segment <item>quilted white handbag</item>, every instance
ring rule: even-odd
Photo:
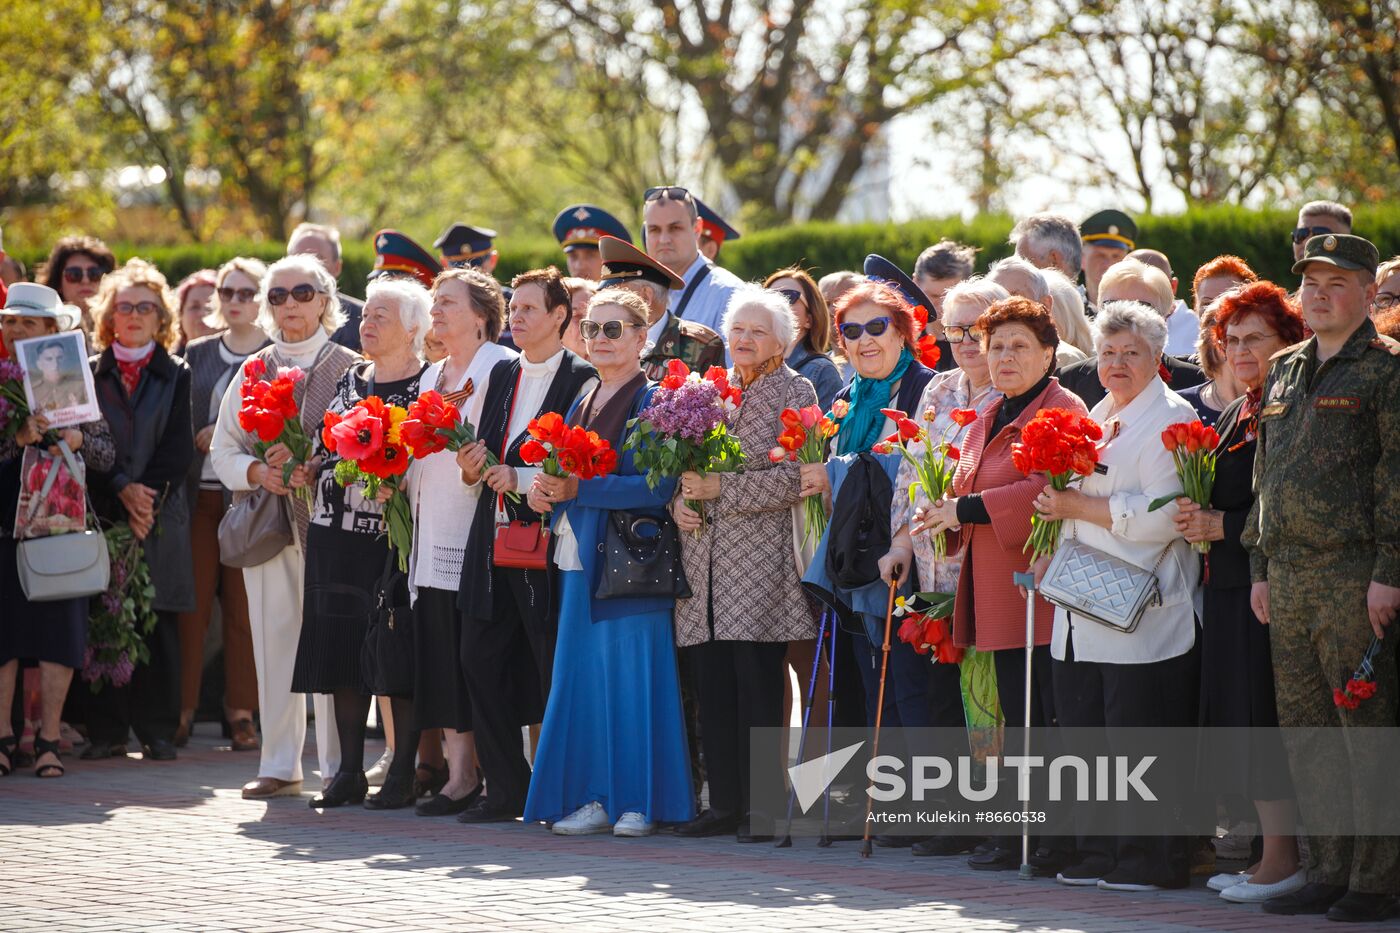
[[[1170,547],[1164,548],[1151,570],[1147,570],[1080,542],[1076,535],[1060,543],[1039,587],[1040,595],[1053,604],[1077,616],[1087,618],[1125,634],[1134,632],[1147,608],[1162,603],[1156,571]]]

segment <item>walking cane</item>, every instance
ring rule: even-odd
[[[827,622],[830,610],[823,610],[814,653],[814,659],[804,706],[802,725],[796,759],[798,764],[802,764],[810,719],[815,697],[815,692],[825,638],[827,633]],[[792,843],[791,836],[794,803],[796,794],[796,786],[790,786],[787,803],[786,831],[782,839],[777,842],[775,847],[780,848],[790,847]]]
[[[828,668],[827,730],[825,754],[829,757],[831,753],[832,739],[832,731],[834,727],[834,711],[836,700],[836,691],[835,676],[837,629],[838,621],[833,611],[830,618],[831,630],[827,640],[828,654],[827,664]],[[829,831],[830,819],[831,787],[829,783],[823,793],[824,801],[823,826],[821,837],[818,842],[818,847],[829,847],[832,843]]]
[[[872,745],[871,762],[878,756],[878,750],[889,656],[891,648],[891,629],[896,589],[898,585],[898,579],[902,572],[902,567],[897,565],[892,568],[884,627],[881,666],[873,741]],[[865,824],[861,852],[862,858],[869,858],[872,852],[870,818],[873,805],[872,789],[868,786]]]
[[[1023,588],[1027,596],[1024,683],[1024,699],[1023,760],[1029,761],[1030,755],[1031,702],[1033,682],[1032,669],[1032,657],[1034,645],[1034,615],[1035,581],[1033,572],[1013,573],[1013,585]],[[1027,820],[1029,803],[1029,784],[1026,799],[1022,799],[1022,819],[1021,828],[1022,858],[1018,873],[1018,880],[1032,880],[1033,871],[1029,861],[1029,824]]]

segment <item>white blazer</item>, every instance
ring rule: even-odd
[[[1176,530],[1172,519],[1179,511],[1173,502],[1154,512],[1147,511],[1153,499],[1181,490],[1171,454],[1163,446],[1160,435],[1170,424],[1200,420],[1192,406],[1155,377],[1124,410],[1109,418],[1113,397],[1106,397],[1090,413],[1105,429],[1099,469],[1079,486],[1086,495],[1108,499],[1113,522],[1111,530],[1089,522],[1068,520],[1063,523],[1061,543],[1076,534],[1080,542],[1148,570],[1168,548],[1157,571],[1163,605],[1147,608],[1137,629],[1129,635],[1056,608],[1051,644],[1052,656],[1063,661],[1072,630],[1075,660],[1129,664],[1146,663],[1174,658],[1188,652],[1195,643],[1199,600],[1200,559]]]

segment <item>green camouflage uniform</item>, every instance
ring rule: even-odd
[[[654,345],[648,349],[642,360],[647,377],[658,382],[665,374],[666,362],[672,359],[680,359],[693,371],[703,373],[712,365],[725,366],[725,346],[719,335],[705,325],[672,316]]]
[[[1332,358],[1318,364],[1315,337],[1275,355],[1261,398],[1254,480],[1256,500],[1243,532],[1254,582],[1269,582],[1270,635],[1280,727],[1395,726],[1397,697],[1396,650],[1389,644],[1376,661],[1377,694],[1349,712],[1334,705],[1333,688],[1344,687],[1373,637],[1366,603],[1371,581],[1400,586],[1400,359],[1393,355],[1400,346],[1380,336],[1368,318]],[[1361,893],[1400,893],[1400,838],[1356,835],[1311,837],[1308,881],[1343,886]],[[1352,780],[1394,789],[1395,775],[1378,775],[1363,738],[1354,740],[1349,730],[1346,743]],[[1287,744],[1295,784],[1303,787],[1325,757],[1305,740],[1291,737]],[[1374,823],[1374,804],[1352,799],[1351,785],[1333,780],[1330,804],[1352,812],[1358,834]],[[1308,820],[1307,803],[1302,800],[1304,829]],[[1392,639],[1400,639],[1400,629],[1392,625]]]

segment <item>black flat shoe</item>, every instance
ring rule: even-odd
[[[910,852],[915,856],[935,856],[944,857],[965,854],[972,851],[977,845],[979,841],[978,837],[955,836],[946,836],[942,837],[931,837],[927,839],[913,844]]]
[[[371,810],[386,810],[401,809],[414,805],[417,799],[413,778],[390,775],[386,779],[377,793],[365,796],[363,803],[364,808]]]
[[[427,800],[417,804],[415,809],[416,815],[430,817],[439,816],[460,815],[474,805],[481,796],[484,786],[478,777],[477,787],[460,799],[453,799],[442,793],[436,793]]]
[[[332,808],[361,803],[365,800],[368,787],[366,776],[362,771],[341,772],[336,773],[327,787],[309,801],[309,806],[314,809]]]
[[[1345,887],[1318,883],[1309,883],[1295,892],[1265,901],[1262,906],[1263,912],[1280,915],[1319,915],[1328,913],[1330,908],[1348,894]]]
[[[980,871],[1004,871],[1018,869],[1020,864],[1020,856],[1018,852],[1004,848],[995,848],[987,852],[974,854],[968,858],[967,863],[970,868]]]
[[[1038,874],[1052,877],[1072,862],[1072,853],[1040,846],[1029,856],[1029,863]]]
[[[1326,911],[1325,918],[1332,921],[1349,922],[1378,922],[1383,921],[1395,915],[1397,911],[1397,904],[1395,896],[1386,894],[1362,893],[1349,891]]]
[[[726,814],[707,809],[695,819],[676,827],[674,835],[690,838],[699,838],[736,833],[739,827],[739,817],[735,814]]]
[[[127,749],[125,743],[120,744],[99,742],[91,742],[79,756],[80,760],[90,761],[107,759],[114,757],[127,757]]]
[[[143,746],[143,759],[153,761],[173,761],[177,759],[177,751],[172,742],[162,739],[156,739]]]
[[[478,797],[474,803],[457,817],[457,822],[465,824],[504,823],[513,822],[523,814],[520,810],[494,804],[489,795],[484,797],[479,796],[481,789],[479,785],[477,790],[472,793]]]

